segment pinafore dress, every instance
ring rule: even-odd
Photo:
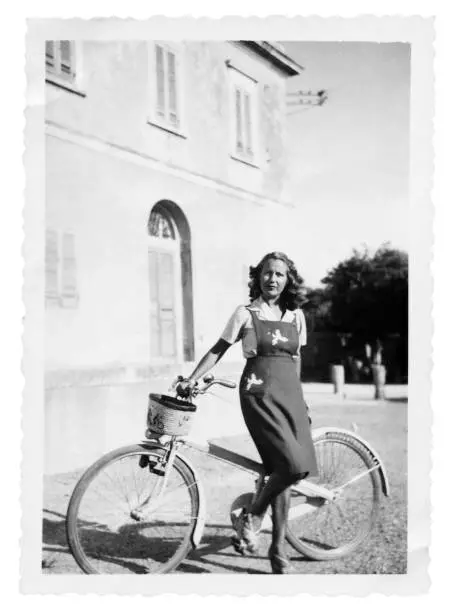
[[[316,476],[318,472],[308,413],[294,359],[299,347],[298,331],[295,323],[260,320],[254,310],[250,310],[257,339],[257,356],[248,359],[240,381],[240,401],[244,420],[261,458],[266,475],[276,471],[288,480],[297,480],[308,476]]]

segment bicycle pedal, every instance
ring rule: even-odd
[[[248,544],[246,546],[246,551],[250,554],[255,554],[257,551],[257,547],[256,545]]]
[[[247,551],[247,548],[244,542],[237,536],[232,536],[231,538],[231,542],[235,551],[243,556],[245,556]]]
[[[130,517],[134,520],[138,522],[139,522],[143,521],[145,517],[144,513],[140,510],[132,510],[130,513]]]

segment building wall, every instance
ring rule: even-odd
[[[233,309],[247,299],[246,268],[271,249],[292,252],[300,241],[300,229],[293,220],[294,210],[279,202],[285,166],[283,137],[284,78],[261,59],[228,43],[184,43],[185,107],[186,139],[147,124],[147,48],[145,43],[83,43],[85,98],[48,84],[46,156],[46,228],[74,234],[78,303],[63,307],[57,305],[46,308],[45,360],[46,368],[46,472],[56,472],[82,467],[108,448],[142,434],[148,390],[166,391],[171,379],[179,373],[188,374],[192,367],[181,360],[158,361],[150,360],[147,220],[153,205],[162,200],[174,202],[186,217],[191,231],[195,359],[199,359],[219,336]],[[258,169],[230,158],[229,141],[230,120],[227,105],[226,58],[252,72],[262,85],[267,85],[261,109],[264,156]],[[238,375],[241,356],[239,345],[227,353],[222,367]]]
[[[48,121],[62,125],[110,144],[136,151],[143,155],[183,168],[191,172],[268,197],[279,198],[283,187],[285,168],[283,135],[284,131],[285,80],[282,74],[250,50],[228,42],[188,42],[174,45],[182,57],[183,138],[148,123],[152,116],[152,103],[150,89],[148,47],[146,42],[83,42],[78,46],[82,74],[81,85],[86,97],[74,95],[51,85],[47,87],[46,117]],[[230,136],[233,118],[229,104],[229,71],[225,65],[228,60],[257,81],[258,97],[258,115],[261,156],[259,169],[238,162],[230,157]]]
[[[222,332],[223,324],[235,306],[246,299],[245,266],[256,263],[265,251],[289,247],[289,214],[266,206],[254,204],[97,152],[91,151],[50,136],[47,142],[46,182],[47,186],[46,223],[48,227],[75,234],[79,301],[76,307],[49,307],[46,312],[46,366],[49,370],[100,366],[104,364],[147,363],[149,359],[147,324],[148,311],[147,234],[147,220],[151,209],[156,202],[165,199],[175,202],[186,215],[192,234],[193,294],[195,321],[195,343],[197,356]]]

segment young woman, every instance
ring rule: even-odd
[[[256,550],[262,521],[268,507],[272,506],[273,531],[269,556],[273,573],[289,573],[291,568],[284,551],[286,524],[290,503],[290,486],[309,475],[317,475],[317,468],[309,418],[300,383],[300,347],[306,343],[306,328],[303,312],[299,308],[303,302],[302,281],[292,261],[283,253],[273,252],[264,256],[257,266],[250,268],[250,305],[238,307],[231,317],[221,337],[201,360],[191,375],[180,387],[188,394],[198,379],[206,374],[222,357],[231,345],[241,339],[246,363],[239,386],[241,406],[245,422],[262,460],[268,479],[250,508],[244,510],[236,526],[237,536],[232,540],[237,550],[243,541],[251,551]]]

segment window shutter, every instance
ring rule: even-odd
[[[174,125],[178,125],[177,95],[176,70],[176,58],[174,53],[168,51],[167,55],[168,63],[168,71],[167,75],[168,79],[169,105],[169,118],[170,122]]]
[[[158,268],[159,280],[159,313],[161,333],[161,357],[174,357],[176,353],[175,320],[175,297],[174,288],[175,274],[173,256],[172,254],[163,252],[159,254],[159,264]]]
[[[150,249],[148,253],[149,275],[149,318],[150,340],[150,353],[151,357],[156,357],[160,356],[160,330],[159,309],[158,286],[158,253]]]
[[[175,272],[173,254],[155,251],[150,249],[148,254],[149,260],[149,289],[150,353],[151,357],[175,357],[176,353],[175,306],[175,295],[174,290]]]
[[[62,40],[64,41],[46,41],[45,47],[46,69],[51,73],[67,81],[73,81],[76,75],[75,68],[75,52],[74,41]]]
[[[239,89],[235,89],[235,103],[236,125],[236,152],[243,152],[243,145],[242,122],[242,113],[241,96],[241,92]]]
[[[45,53],[46,67],[51,69],[55,68],[55,41],[46,41],[45,44]]]
[[[64,40],[60,42],[60,69],[63,76],[68,77],[72,77],[73,73],[72,64],[72,48],[71,41]]]
[[[58,235],[56,231],[48,229],[46,232],[45,255],[45,292],[46,302],[49,301],[54,303],[58,303],[58,293],[59,289],[58,282],[58,266],[59,262],[58,255]]]
[[[252,140],[251,117],[251,99],[249,94],[245,93],[244,96],[244,111],[245,133],[245,144],[247,154],[252,154]]]
[[[165,115],[165,84],[164,61],[164,55],[163,48],[157,44],[155,47],[156,67],[156,113],[162,117],[166,116]]]
[[[62,270],[61,274],[62,290],[62,298],[65,300],[74,300],[78,298],[77,291],[76,258],[75,247],[75,235],[68,233],[64,233],[62,237]]]
[[[230,128],[231,135],[230,139],[232,156],[247,163],[252,163],[256,161],[258,143],[256,142],[258,133],[258,99],[257,95],[258,87],[258,81],[252,76],[246,74],[240,70],[229,64],[230,96],[231,123]]]

